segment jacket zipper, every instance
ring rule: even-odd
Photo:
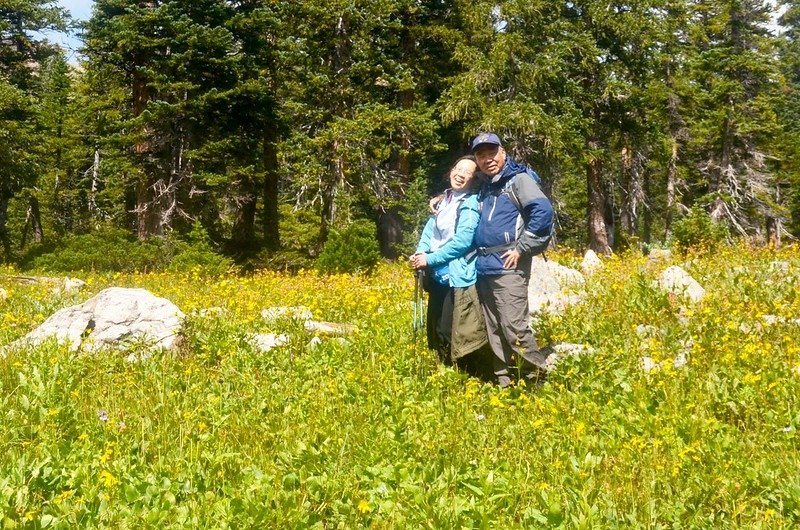
[[[495,195],[493,198],[493,204],[488,217],[488,221],[491,222],[494,211],[496,206],[497,198]]]

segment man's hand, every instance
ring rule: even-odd
[[[516,249],[510,249],[504,253],[501,257],[503,260],[503,267],[506,269],[512,269],[516,268],[520,258],[522,254]]]
[[[413,268],[418,270],[427,267],[427,259],[425,253],[416,253],[410,257],[410,263]]]
[[[429,204],[429,210],[431,214],[435,214],[437,210],[437,208],[439,204],[443,199],[444,198],[444,194],[442,193],[430,199]]]

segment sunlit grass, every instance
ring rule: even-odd
[[[207,277],[201,274],[87,275],[88,289],[79,295],[54,295],[47,287],[3,282],[9,298],[0,304],[0,345],[23,336],[58,308],[81,302],[108,285],[143,287],[176,303],[188,316],[184,349],[131,364],[120,354],[82,355],[50,343],[32,351],[13,352],[0,361],[0,525],[4,527],[231,528],[509,528],[516,527],[619,528],[716,527],[789,528],[800,523],[800,480],[798,476],[800,327],[790,321],[800,317],[800,252],[792,247],[778,251],[733,247],[710,256],[675,257],[709,292],[695,307],[659,291],[653,283],[665,265],[634,254],[614,257],[588,281],[586,301],[563,314],[536,320],[540,343],[575,342],[594,346],[596,355],[564,362],[543,387],[501,390],[435,364],[433,355],[411,339],[412,275],[401,265],[382,265],[373,277],[294,275],[266,272],[246,277]],[[306,347],[312,336],[290,318],[267,324],[259,314],[264,307],[307,305],[318,319],[356,324],[359,330],[344,343],[325,338],[318,348]],[[244,337],[251,332],[288,333],[289,344],[266,353],[256,352]],[[646,374],[640,367],[644,352],[664,367]],[[670,361],[688,347],[689,365],[675,370]],[[655,326],[659,332],[644,340],[635,331],[640,324]],[[221,307],[226,311],[204,317],[193,310]],[[764,314],[785,318],[783,323],[764,325]]]

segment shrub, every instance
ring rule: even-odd
[[[254,261],[254,266],[283,270],[296,270],[313,266],[314,259],[317,255],[319,242],[319,218],[313,211],[306,209],[296,209],[289,205],[280,205],[280,224],[281,246],[280,250],[266,250],[261,252]]]
[[[340,273],[371,272],[377,264],[380,258],[375,226],[373,222],[366,220],[358,220],[340,231],[333,231],[315,264],[318,271],[325,273]]]
[[[165,238],[153,238],[140,242],[127,230],[114,227],[106,227],[92,233],[68,236],[56,242],[33,249],[23,262],[23,268],[54,272],[92,271],[127,272],[160,270],[185,271],[198,267],[209,273],[221,273],[233,266],[231,260],[214,252],[205,230],[197,223],[185,240],[172,236]]]
[[[144,271],[164,268],[168,262],[168,258],[165,254],[163,240],[138,241],[128,231],[119,228],[107,227],[101,230],[87,234],[67,236],[56,243],[40,249],[41,254],[32,253],[23,264],[24,267],[53,272],[88,271],[92,270],[122,272]]]
[[[185,240],[175,239],[170,239],[173,257],[167,269],[171,271],[184,272],[199,268],[208,273],[219,274],[233,268],[233,261],[215,252],[208,235],[206,231],[199,222],[195,222],[191,231]]]
[[[690,248],[696,248],[700,247],[713,248],[724,241],[729,235],[727,227],[714,221],[702,208],[694,205],[686,216],[674,223],[673,228],[673,239],[681,249],[686,250]]]

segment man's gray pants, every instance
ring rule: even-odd
[[[478,276],[477,287],[486,322],[489,343],[494,354],[494,372],[499,380],[515,374],[525,375],[534,374],[539,370],[544,370],[546,357],[539,349],[529,324],[528,287],[528,278],[520,274],[493,275]]]

